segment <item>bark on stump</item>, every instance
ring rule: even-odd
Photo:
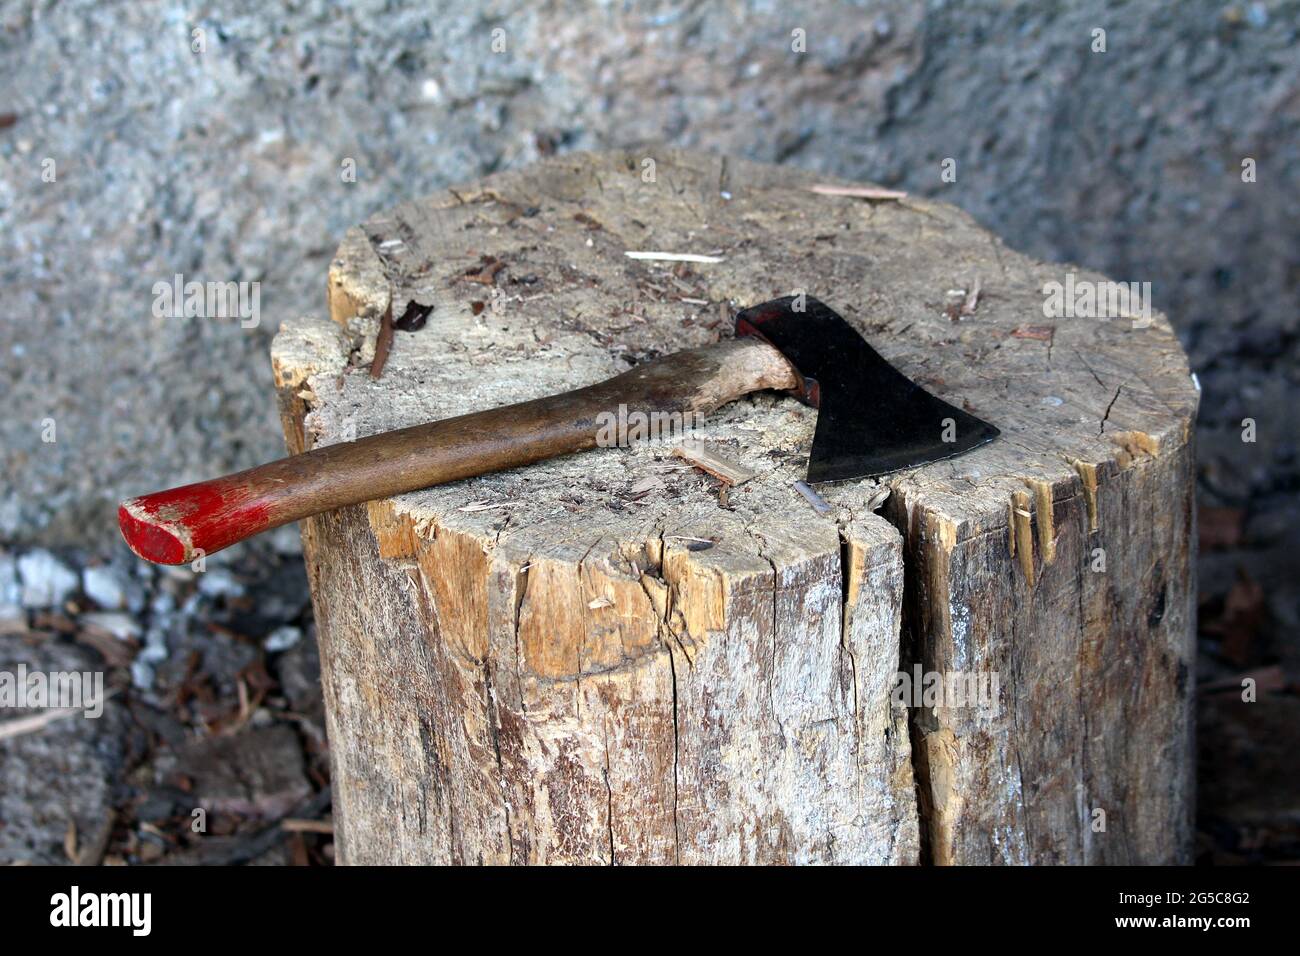
[[[728,493],[659,444],[607,449],[342,510],[302,523],[329,716],[338,854],[341,862],[610,862],[1147,863],[1187,861],[1192,833],[1193,423],[1198,396],[1166,319],[1044,318],[1044,284],[1102,277],[1015,254],[954,207],[918,198],[881,202],[815,193],[812,173],[660,149],[655,152],[572,154],[399,206],[348,232],[329,271],[329,319],[286,322],[272,351],[287,439],[293,451],[587,385],[655,355],[730,335],[730,310],[802,289],[834,306],[914,380],[1002,428],[1002,439],[963,457],[887,477],[821,489],[832,511],[819,515],[798,492],[816,413],[781,395],[758,395],[725,408],[692,436],[759,474]],[[892,696],[897,671],[997,675],[996,706],[899,705]],[[383,313],[400,317],[411,299],[435,306],[425,329],[397,333],[380,380],[367,373]],[[716,254],[723,262],[679,267],[627,258],[628,249]]]

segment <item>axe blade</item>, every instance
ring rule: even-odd
[[[995,439],[1000,433],[996,427],[930,394],[890,364],[842,317],[816,298],[788,296],[755,306],[736,314],[736,335],[759,337],[775,347],[790,361],[801,379],[795,396],[819,410],[808,466],[808,482],[829,482],[877,476],[957,456]]]

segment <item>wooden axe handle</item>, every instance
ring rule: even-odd
[[[628,412],[704,414],[754,390],[795,388],[796,373],[776,348],[757,339],[746,337],[667,355],[598,384],[557,395],[371,436],[352,442],[330,445],[231,475],[130,499],[119,507],[119,522],[125,540],[139,557],[162,564],[180,564],[216,552],[250,536],[328,510],[523,465],[596,446],[602,423],[599,416],[625,405]]]

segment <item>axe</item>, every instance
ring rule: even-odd
[[[886,361],[841,316],[815,298],[784,297],[738,312],[734,339],[661,357],[600,383],[559,394],[326,446],[227,476],[132,498],[119,505],[119,523],[125,540],[138,557],[161,564],[181,564],[218,551],[255,534],[329,510],[527,464],[597,446],[601,414],[622,405],[649,413],[706,413],[754,391],[782,389],[819,411],[806,474],[808,482],[830,482],[874,476],[955,456],[996,438],[999,429],[927,393]]]

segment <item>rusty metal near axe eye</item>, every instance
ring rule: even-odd
[[[813,297],[784,297],[746,309],[736,316],[736,338],[661,357],[603,382],[561,394],[330,445],[224,477],[129,499],[118,508],[123,537],[138,556],[160,564],[184,564],[266,530],[329,510],[519,466],[597,446],[601,415],[621,405],[653,412],[704,414],[753,391],[782,388],[819,411],[809,459],[807,481],[828,482],[875,476],[959,455],[996,438],[998,429],[928,393],[887,362],[837,313]]]

